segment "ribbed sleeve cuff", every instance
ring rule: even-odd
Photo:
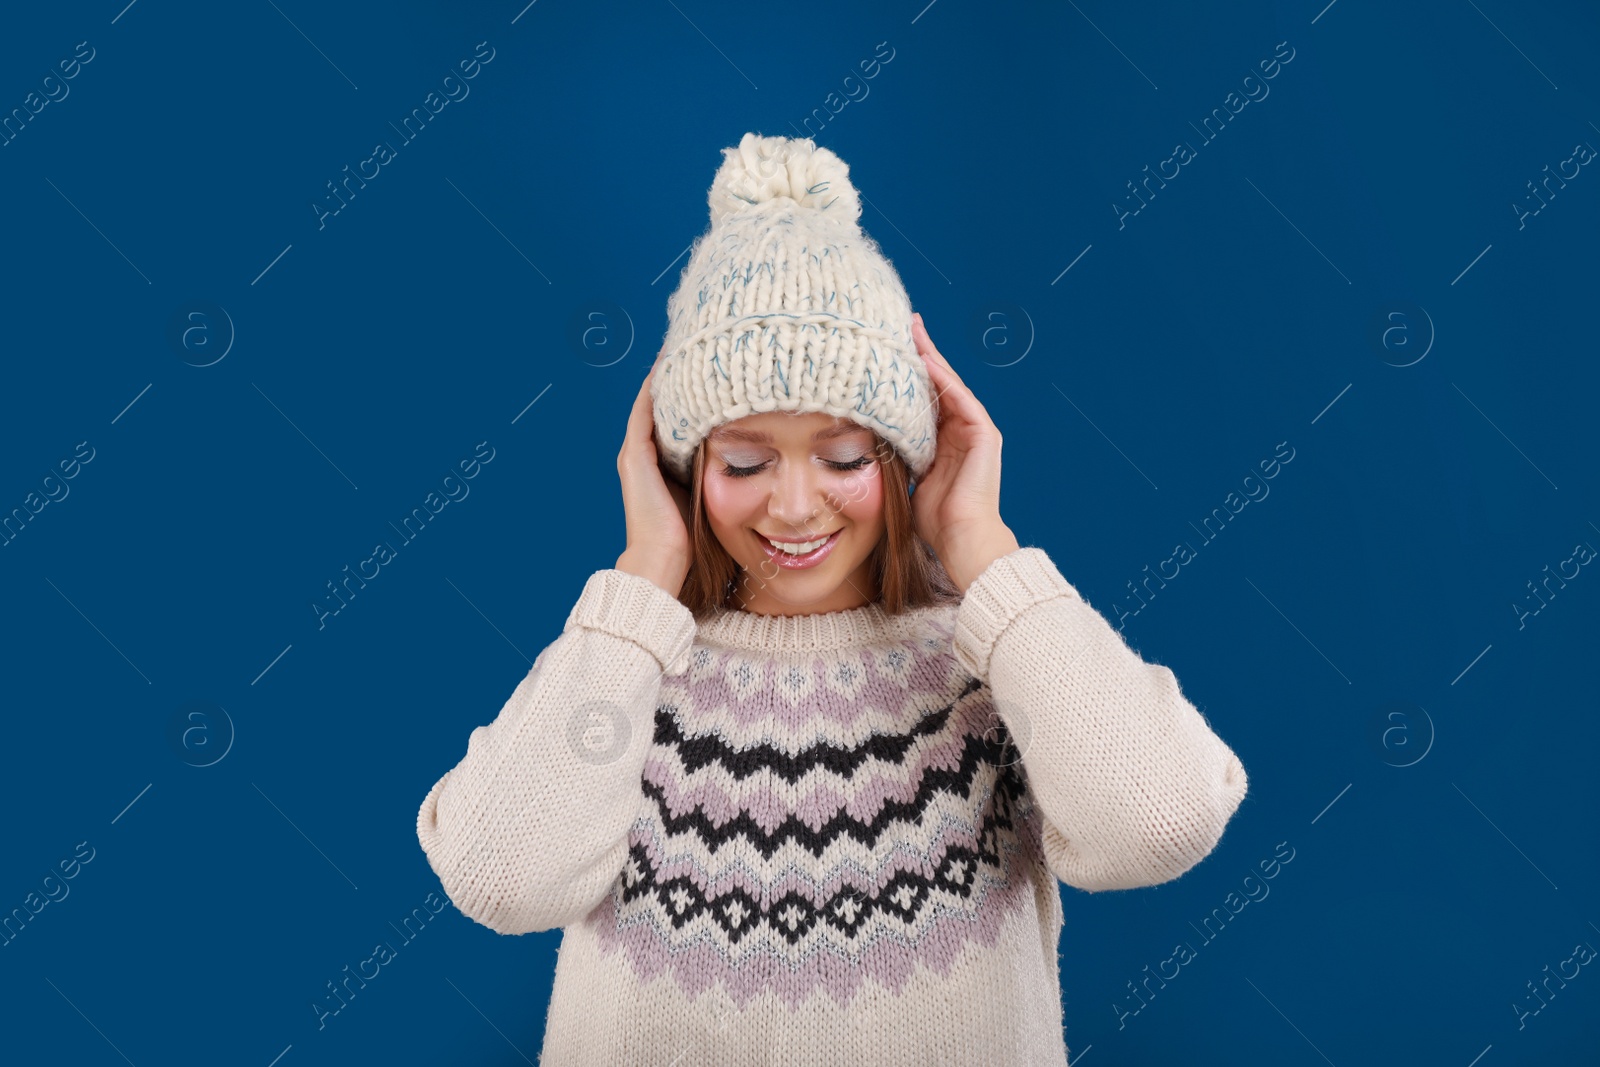
[[[575,626],[583,626],[635,642],[652,654],[667,674],[676,674],[687,668],[688,654],[697,631],[693,614],[677,599],[646,578],[616,569],[602,569],[589,577],[563,628],[563,633]]]
[[[1042,549],[1035,547],[1022,547],[996,559],[970,584],[957,612],[952,642],[958,659],[972,675],[987,682],[991,655],[995,642],[1016,617],[1035,604],[1065,595],[1081,600],[1080,594],[1062,575]]]

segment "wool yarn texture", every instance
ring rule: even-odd
[[[915,480],[927,472],[935,456],[937,407],[928,374],[913,340],[910,302],[901,279],[876,242],[860,228],[861,198],[840,156],[806,138],[768,137],[746,132],[737,146],[726,148],[708,194],[710,226],[695,242],[668,305],[668,327],[651,386],[657,450],[666,471],[686,485],[695,449],[713,427],[751,414],[778,411],[828,413],[873,429],[904,458]]]
[[[963,600],[890,615],[879,604],[798,617],[723,611],[701,620],[653,581],[613,568],[590,575],[558,638],[541,652],[493,722],[472,729],[464,757],[431,787],[416,814],[417,837],[446,894],[464,916],[502,935],[562,929],[540,1067],[1037,1067],[1069,1064],[1058,954],[1064,911],[1057,881],[1091,892],[1158,884],[1180,876],[1213,851],[1248,787],[1243,764],[1182,691],[1169,667],[1145,662],[1034,546],[999,556],[970,585]]]

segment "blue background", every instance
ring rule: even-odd
[[[1066,895],[1061,970],[1075,1064],[1504,1064],[1577,1062],[1600,1035],[1600,979],[1585,969],[1541,1009],[1527,986],[1599,936],[1593,664],[1599,579],[1585,566],[1541,606],[1528,587],[1600,537],[1594,438],[1594,257],[1600,178],[1586,165],[1539,211],[1528,185],[1599,137],[1593,6],[1578,3],[976,4],[968,0],[759,8],[722,2],[231,4],[110,1],[10,11],[0,43],[0,112],[20,107],[82,40],[94,56],[0,151],[5,203],[0,510],[71,490],[10,533],[1,553],[7,847],[0,862],[0,915],[20,907],[81,841],[94,856],[0,953],[5,1055],[82,1064],[527,1063],[537,1058],[559,933],[500,938],[447,906],[323,1029],[310,1005],[439,887],[413,833],[417,805],[558,632],[588,573],[612,565],[625,544],[615,456],[722,149],[747,132],[810,132],[844,158],[867,201],[862,221],[898,268],[931,333],[1006,435],[1003,512],[1149,660],[1167,664],[1251,774],[1251,791],[1212,857],[1174,883],[1137,891]],[[495,458],[347,607],[321,621],[311,607],[483,440]],[[408,144],[392,128],[485,40],[494,59]],[[1211,942],[1195,930],[1284,841],[1294,858]],[[1209,143],[1194,128],[1283,43],[1294,56]],[[1294,456],[1210,542],[1195,529],[1284,441]],[[382,139],[398,154],[335,215],[311,208]],[[1136,215],[1129,185],[1182,141],[1196,154]],[[1141,1008],[1129,985],[1187,940],[1198,956]],[[1196,556],[1143,606],[1129,587],[1187,540]],[[83,442],[94,457],[65,482],[43,480]],[[873,79],[845,81],[887,41]]]

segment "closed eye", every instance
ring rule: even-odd
[[[852,471],[861,469],[873,461],[873,455],[865,454],[851,461],[825,461],[830,468],[842,472]],[[756,466],[741,467],[727,464],[722,467],[722,473],[727,476],[736,478],[749,477],[759,473],[768,466],[768,462],[764,461]]]

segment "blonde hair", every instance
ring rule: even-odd
[[[873,449],[883,486],[885,532],[869,558],[878,602],[888,614],[899,614],[921,607],[961,600],[961,594],[929,545],[914,533],[910,494],[910,474],[903,458],[875,432]],[[707,440],[700,441],[691,462],[692,481],[690,498],[692,561],[678,598],[698,620],[718,610],[735,610],[741,606],[735,595],[740,581],[762,580],[741,568],[722,545],[711,528],[705,510],[703,487],[709,453]]]

